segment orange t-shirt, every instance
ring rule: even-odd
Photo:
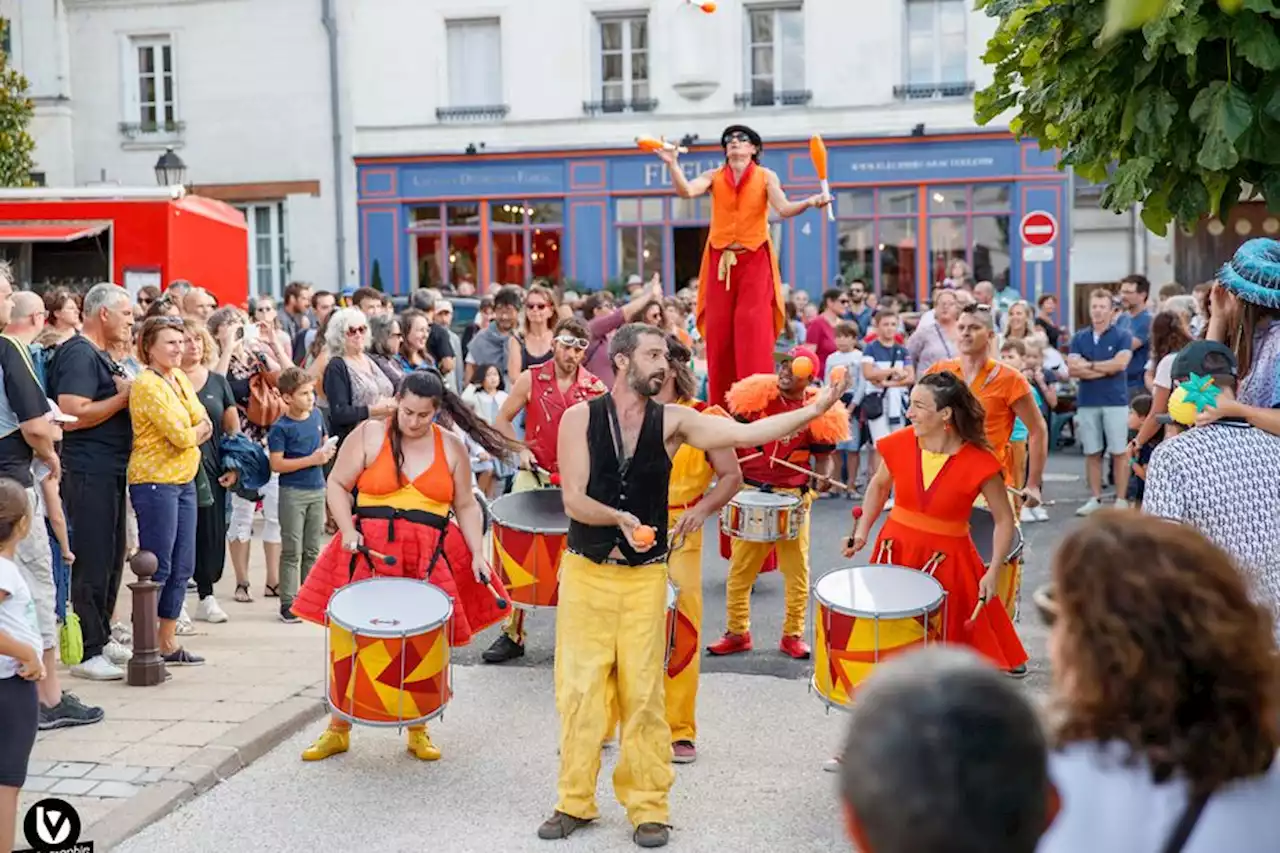
[[[989,359],[969,385],[985,409],[985,434],[994,454],[1003,466],[1006,462],[1009,450],[1009,440],[1016,417],[1013,407],[1016,402],[1031,393],[1030,384],[1021,373],[993,359]],[[948,371],[964,380],[964,373],[960,358],[939,361],[927,373]]]

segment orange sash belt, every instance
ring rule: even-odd
[[[889,519],[922,532],[943,536],[961,537],[968,536],[970,528],[968,521],[959,522],[947,521],[936,518],[927,514],[906,509],[896,505],[890,510]]]

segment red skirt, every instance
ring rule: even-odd
[[[443,590],[453,600],[452,633],[454,647],[467,645],[474,635],[505,618],[508,611],[500,610],[488,588],[476,582],[472,570],[472,555],[459,528],[451,520],[443,534],[430,526],[407,521],[363,518],[359,520],[364,543],[372,550],[397,558],[394,566],[371,564],[363,555],[355,554],[355,572],[351,570],[353,555],[343,549],[340,533],[332,538],[302,584],[292,608],[297,617],[324,626],[329,601],[335,591],[351,582],[374,577],[408,577],[427,581]],[[433,566],[428,566],[441,535],[445,536],[443,549]],[[501,580],[494,574],[491,581],[502,596],[507,599]],[[393,542],[389,537],[390,524],[395,524]]]
[[[874,548],[872,562],[923,570],[938,554],[944,555],[932,573],[947,593],[946,614],[946,642],[971,646],[1005,672],[1026,663],[1028,657],[1006,609],[998,599],[989,602],[980,611],[973,625],[965,628],[979,600],[978,582],[987,569],[969,537],[945,536],[924,532],[889,517],[883,526]]]

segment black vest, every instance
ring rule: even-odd
[[[659,561],[667,553],[667,520],[668,490],[671,461],[666,449],[663,423],[664,405],[648,399],[636,447],[625,472],[621,471],[611,420],[612,394],[606,394],[588,402],[589,420],[587,432],[590,471],[586,494],[592,499],[631,514],[655,530],[657,537],[654,546],[642,554],[635,553],[617,526],[602,527],[586,525],[571,519],[568,532],[568,548],[598,563],[606,560],[616,546],[629,565],[637,565]]]

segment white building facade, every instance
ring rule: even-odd
[[[995,24],[962,0],[720,2],[713,15],[679,0],[0,0],[0,13],[12,20],[12,62],[29,76],[36,104],[37,169],[51,186],[105,182],[150,185],[157,156],[173,146],[197,191],[241,206],[251,227],[251,288],[277,294],[288,280],[305,279],[324,289],[377,283],[390,292],[470,280],[480,287],[541,277],[587,289],[652,271],[679,285],[696,273],[709,206],[675,199],[660,162],[634,148],[635,136],[660,135],[689,143],[686,170],[695,174],[720,162],[719,134],[728,124],[748,124],[765,139],[764,158],[793,197],[817,192],[807,141],[818,132],[827,142],[837,222],[815,211],[774,227],[784,281],[816,293],[838,277],[863,279],[880,291],[922,300],[953,259],[964,260],[978,277],[1071,299],[1071,187],[1049,153],[973,122],[972,92],[991,79],[980,58]],[[1043,249],[1024,258],[1020,219],[1036,210],[1050,213],[1059,225],[1051,259]]]

